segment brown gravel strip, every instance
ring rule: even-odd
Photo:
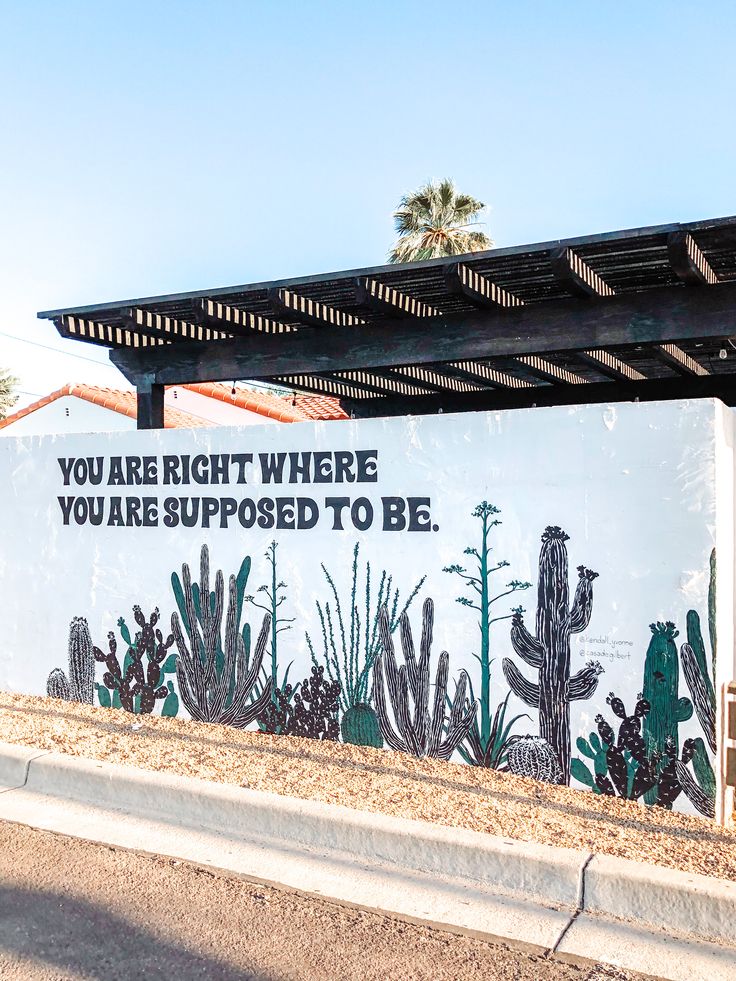
[[[122,981],[138,978],[184,981],[498,981],[633,981],[641,976],[611,967],[576,967],[494,944],[332,904],[323,900],[249,883],[236,877],[175,860],[150,856],[0,822],[0,977],[5,981]]]
[[[231,728],[96,708],[51,699],[0,693],[0,740],[272,792],[519,839],[610,854],[736,881],[736,832],[717,827],[712,821],[492,771],[429,759],[419,760],[398,752],[235,730]]]

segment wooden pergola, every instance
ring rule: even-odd
[[[235,379],[264,381],[296,390],[336,396],[354,417],[620,401],[715,397],[736,405],[736,217],[636,229],[400,265],[390,265],[262,283],[41,312],[38,317],[52,320],[61,336],[110,348],[111,360],[138,390],[138,428],[163,428],[164,386]]]

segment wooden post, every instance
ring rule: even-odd
[[[164,429],[164,399],[165,385],[146,382],[137,382],[137,429],[141,430],[152,429]]]

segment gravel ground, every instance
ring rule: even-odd
[[[641,976],[605,966],[575,967],[493,944],[263,886],[174,860],[148,856],[0,822],[0,977],[5,981],[123,981],[131,978],[224,981],[457,981],[632,981]]]
[[[272,792],[519,839],[610,854],[736,881],[736,832],[724,829],[707,820],[493,771],[430,759],[419,760],[398,752],[235,730],[231,728],[152,716],[134,717],[120,710],[102,709],[51,699],[0,693],[0,740]]]

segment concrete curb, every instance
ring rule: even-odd
[[[17,787],[0,795],[0,817],[137,849],[144,821],[157,830],[148,849],[204,862],[253,878],[443,927],[533,947],[567,959],[597,959],[642,971],[654,962],[659,977],[686,979],[682,951],[689,950],[706,966],[709,981],[734,976],[736,962],[736,883],[611,857],[504,838],[168,774],[0,743],[0,782]],[[98,839],[93,817],[85,817],[84,804],[100,809],[106,831]],[[672,950],[670,967],[657,950],[668,942]],[[636,952],[646,936],[647,957]],[[132,831],[125,837],[121,830],[127,821]]]
[[[30,761],[46,754],[46,751],[20,745],[0,743],[0,792],[21,787],[25,785],[28,776]]]
[[[580,898],[582,869],[589,857],[588,853],[501,838],[475,832],[295,798],[49,752],[31,763],[25,790],[40,794],[74,799],[166,820],[183,827],[221,831],[243,840],[282,841],[322,852],[350,854],[356,860],[379,862],[435,876],[471,880],[501,895],[553,907],[578,908]]]

